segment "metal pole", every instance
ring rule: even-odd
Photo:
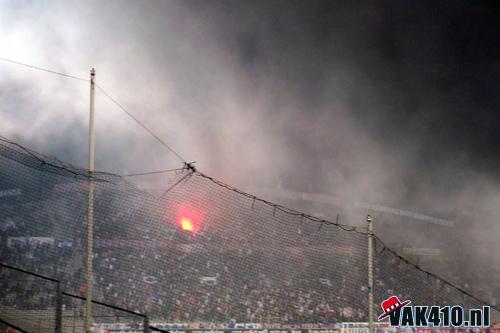
[[[373,227],[372,223],[373,219],[369,214],[366,219],[368,226],[368,323],[369,333],[374,333],[373,320]]]
[[[58,333],[62,333],[62,294],[61,290],[60,281],[58,281],[56,287],[56,304],[55,325],[55,332]]]
[[[149,324],[149,319],[147,313],[144,317],[143,324],[143,333],[150,333]]]
[[[89,333],[92,322],[92,311],[91,306],[93,286],[93,228],[94,206],[93,208],[94,200],[94,186],[93,182],[94,162],[94,149],[95,143],[94,136],[94,117],[95,95],[95,70],[93,67],[90,73],[91,77],[90,82],[90,106],[89,125],[88,176],[88,203],[87,226],[87,277],[86,300],[85,331]]]

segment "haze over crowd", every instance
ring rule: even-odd
[[[500,9],[498,3],[457,1],[450,5],[429,2],[409,3],[390,1],[378,4],[329,1],[183,1],[31,2],[5,1],[0,4],[0,57],[7,58],[87,78],[91,67],[96,67],[98,83],[190,162],[195,161],[199,170],[243,189],[262,187],[330,194],[351,201],[358,200],[411,210],[456,221],[455,239],[493,263],[499,263],[500,226],[498,222],[500,146],[499,90],[500,59],[497,44]],[[38,151],[83,167],[87,163],[88,83],[65,79],[2,62],[0,66],[0,134]],[[122,174],[178,167],[182,164],[98,91],[96,106],[96,169]]]

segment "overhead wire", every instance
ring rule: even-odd
[[[95,86],[110,100],[145,130],[161,144],[168,150],[176,156],[179,160],[185,164],[187,163],[185,159],[169,145],[151,130],[142,122],[135,116],[129,111],[120,103],[108,93],[102,87],[96,83]],[[2,61],[18,65],[35,70],[41,71],[60,76],[86,82],[90,82],[90,80],[88,79],[45,68],[21,62],[6,58],[0,57]]]
[[[104,95],[109,99],[139,125],[158,141],[166,148],[178,158],[181,162],[186,163],[186,160],[163,140],[151,130],[142,122],[138,119],[131,113],[120,103],[106,92],[100,85],[96,84],[95,84],[103,94]]]
[[[2,61],[11,63],[26,67],[32,69],[40,71],[42,71],[61,76],[87,82],[91,82],[89,81],[91,80],[80,77],[48,69],[28,64],[16,61],[11,59],[0,57],[1,62]]]
[[[149,175],[165,173],[184,170],[187,169],[184,167],[182,168],[177,168],[165,170],[152,171],[148,172],[137,173],[127,174],[121,175],[121,177],[131,177],[138,176]]]

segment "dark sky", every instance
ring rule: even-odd
[[[383,1],[379,2],[324,1],[202,2],[191,3],[195,12],[213,23],[216,38],[238,61],[250,77],[256,77],[254,84],[259,85],[259,75],[271,73],[274,79],[289,87],[305,104],[311,117],[316,115],[318,104],[333,92],[329,82],[336,76],[338,67],[348,67],[354,75],[344,75],[334,88],[342,91],[342,99],[350,107],[353,117],[369,129],[377,140],[400,149],[415,135],[421,139],[420,163],[437,165],[462,162],[488,173],[498,169],[500,154],[499,78],[500,70],[499,36],[500,6],[499,2],[453,1],[448,3],[428,2]]]
[[[465,185],[455,180],[475,174],[498,183],[500,160],[500,129],[499,100],[500,55],[498,42],[500,15],[500,3],[492,1],[414,2],[392,1],[373,2],[331,1],[275,1],[253,2],[224,1],[208,2],[188,2],[190,9],[206,23],[214,39],[240,67],[246,77],[245,88],[252,92],[259,91],[263,80],[272,77],[273,83],[294,97],[294,106],[285,111],[269,109],[264,116],[277,125],[273,129],[281,138],[288,137],[286,144],[293,145],[287,152],[307,170],[316,170],[316,166],[327,168],[336,163],[339,153],[327,133],[316,138],[305,138],[321,124],[320,132],[339,130],[334,121],[338,110],[328,108],[340,103],[356,127],[348,129],[355,140],[357,130],[365,132],[376,144],[384,147],[380,153],[411,161],[411,167],[403,171],[409,190],[404,193],[410,202],[422,195],[421,183],[429,187],[426,191],[440,194],[461,189]],[[303,189],[322,173],[312,172],[301,178],[291,169],[281,175],[290,188]],[[288,122],[290,118],[307,117],[312,124],[304,126],[304,122]]]
[[[500,2],[496,1],[192,1],[129,1],[49,2],[13,1],[0,3],[0,56],[86,77],[91,66],[97,67],[97,82],[188,160],[195,160],[200,170],[244,189],[275,188],[331,194],[350,200],[358,200],[407,209],[444,218],[466,220],[471,230],[488,229],[492,241],[500,235],[497,212],[500,201],[500,133],[499,96],[500,60],[499,43]],[[40,151],[79,165],[86,165],[87,147],[88,85],[0,63],[0,133]],[[119,173],[161,169],[179,166],[178,161],[98,93],[96,168]]]

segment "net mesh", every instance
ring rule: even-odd
[[[54,332],[55,328],[56,284],[52,281],[41,279],[31,275],[16,271],[0,266],[0,314],[1,319],[15,326],[20,327],[29,332]]]
[[[119,176],[94,172],[94,237],[93,248],[94,299],[137,312],[146,313],[155,321],[169,323],[196,323],[200,328],[219,323],[299,324],[367,321],[368,288],[367,283],[367,229],[353,228],[317,219],[256,198],[231,188],[201,173],[186,169],[168,175],[161,185],[166,190],[158,197],[136,187]],[[0,256],[4,263],[61,280],[62,290],[85,297],[86,279],[86,246],[88,187],[89,179],[85,171],[39,155],[3,139],[0,145],[0,205],[1,237]],[[466,308],[479,308],[483,303],[459,289],[405,261],[375,237],[374,256],[374,299],[376,304],[393,295],[423,305],[462,305]],[[7,285],[2,290],[3,295],[16,295],[18,284],[34,293],[50,293],[50,286],[33,290],[29,281],[1,278]],[[73,299],[64,320],[65,324],[80,328],[83,314],[82,305]],[[2,306],[10,306],[14,317],[27,321],[24,307],[15,307],[9,297],[2,297]],[[33,297],[29,307],[43,310],[51,306],[51,297]],[[498,321],[498,310],[492,310],[492,319]],[[382,312],[379,306],[375,306],[375,316]],[[116,315],[103,313],[102,318]]]
[[[123,329],[125,328],[140,332],[142,331],[143,317],[138,315],[132,314],[119,309],[115,309],[105,305],[97,304],[92,304],[92,310],[93,328],[105,328],[110,326],[116,329]],[[85,300],[63,294],[62,301],[62,332],[85,332],[84,326],[85,316]]]

